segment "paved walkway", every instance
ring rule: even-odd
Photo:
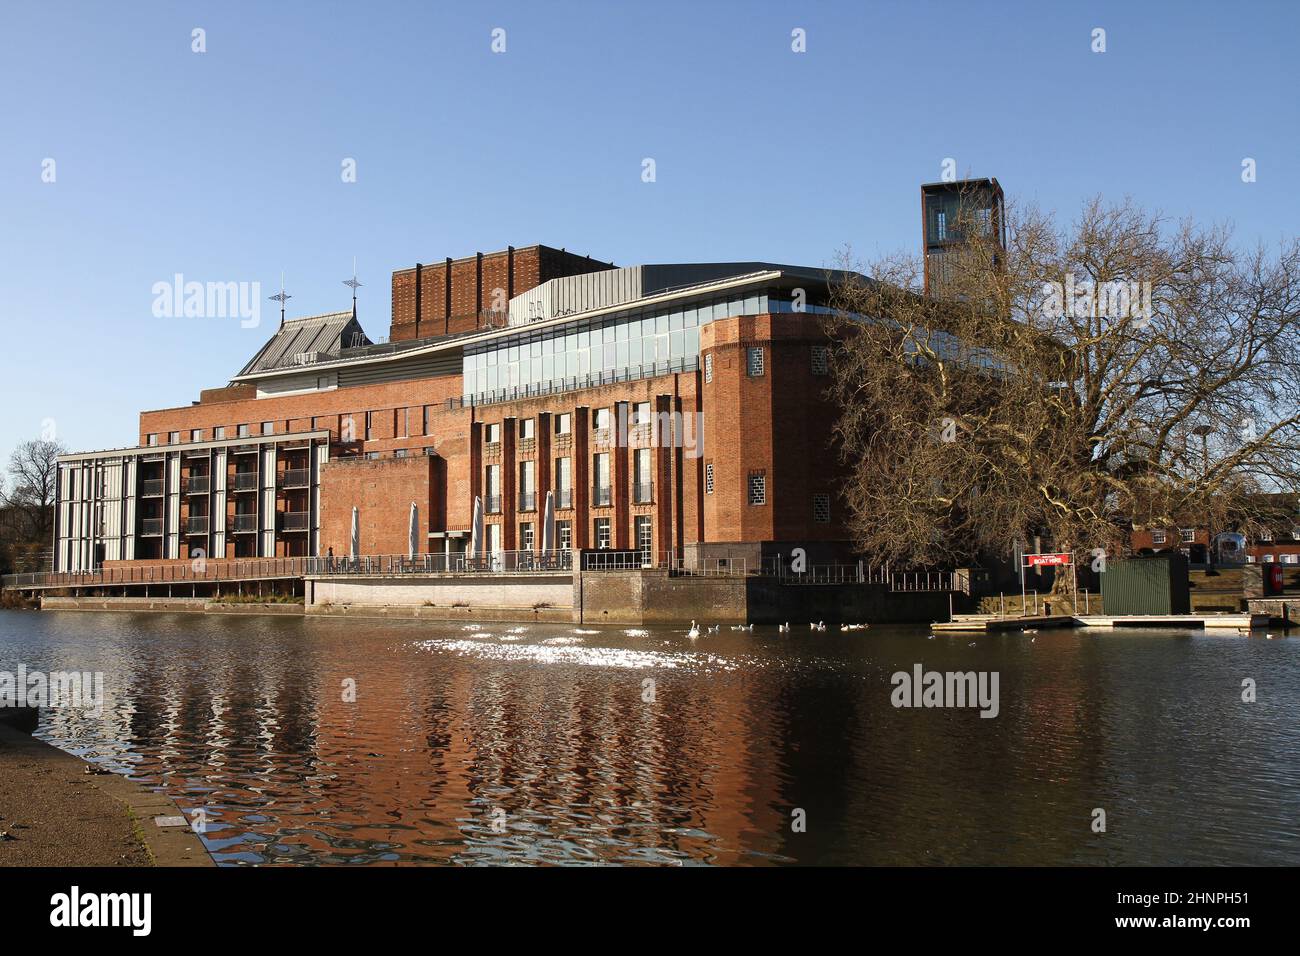
[[[116,774],[88,774],[86,762],[0,722],[0,866],[73,866],[92,867],[213,865],[199,838],[187,827],[159,828],[154,817],[180,815],[170,799]]]

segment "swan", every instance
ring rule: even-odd
[[[692,620],[690,629],[687,633],[688,638],[693,640],[698,638],[700,634],[699,628],[694,620]]]
[[[787,621],[786,623],[778,625],[778,629],[779,633],[786,633],[790,632],[790,625]]]

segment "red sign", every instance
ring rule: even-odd
[[[1052,554],[1029,554],[1025,555],[1026,562],[1029,567],[1066,565],[1072,564],[1072,555],[1069,553],[1054,553]]]

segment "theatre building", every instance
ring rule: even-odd
[[[142,412],[132,447],[67,455],[59,459],[54,571],[82,571],[117,562],[349,554],[355,513],[359,553],[368,555],[408,553],[413,503],[421,552],[454,557],[469,547],[476,498],[482,504],[485,553],[532,552],[541,548],[545,499],[553,491],[557,548],[640,550],[647,565],[700,558],[757,561],[800,545],[828,558],[849,558],[831,432],[836,412],[823,401],[829,359],[822,323],[833,275],[824,270],[759,262],[665,264],[624,267],[535,245],[395,271],[388,341],[373,344],[352,311],[286,320],[226,386],[203,391],[192,405]]]

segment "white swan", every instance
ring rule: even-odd
[[[698,638],[700,634],[699,628],[694,620],[692,620],[690,629],[687,633],[688,638],[693,640]]]

